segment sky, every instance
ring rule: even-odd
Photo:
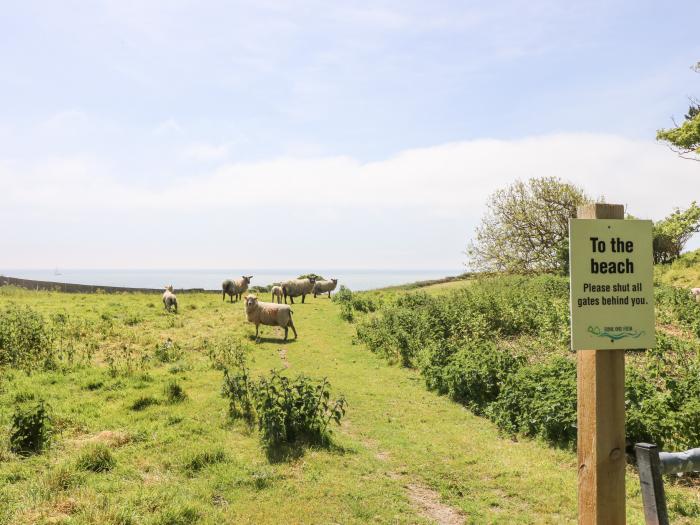
[[[700,163],[684,160],[654,140],[656,130],[683,118],[690,96],[700,96],[700,75],[689,68],[700,60],[700,41],[697,37],[698,1],[681,1],[671,8],[657,1],[482,1],[466,2],[178,1],[13,2],[3,6],[0,32],[0,268],[373,268],[462,270],[467,260],[464,252],[492,192],[515,181],[538,176],[556,176],[583,187],[590,195],[626,205],[632,215],[656,220],[700,197]],[[699,235],[688,246],[700,247]]]

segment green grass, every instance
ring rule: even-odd
[[[94,295],[35,292],[0,288],[0,310],[10,302],[29,305],[45,315],[61,312],[89,321],[96,328],[85,335],[97,344],[92,362],[62,371],[32,373],[9,371],[0,377],[0,524],[46,523],[204,523],[431,523],[410,495],[415,484],[434,490],[442,502],[462,511],[468,523],[574,523],[576,519],[576,455],[529,440],[514,441],[500,435],[494,425],[446,398],[425,390],[423,379],[414,371],[392,366],[354,342],[354,326],[339,319],[339,306],[323,297],[293,307],[299,339],[283,344],[280,329],[262,328],[262,343],[253,344],[254,327],[246,323],[242,304],[222,303],[218,294],[179,294],[180,314],[164,313],[157,296],[142,294]],[[250,347],[249,362],[253,375],[264,374],[272,368],[286,368],[286,373],[329,378],[333,395],[345,394],[349,405],[342,426],[333,428],[333,446],[302,449],[290,457],[270,460],[255,431],[227,419],[227,401],[220,396],[222,372],[213,368],[208,354],[217,341],[227,337],[240,337]],[[9,453],[6,444],[15,398],[45,399],[55,425],[52,443],[45,453],[24,458]],[[673,485],[668,488],[674,523],[692,523],[681,515],[697,503],[698,491]],[[637,479],[631,468],[628,473],[628,523],[644,523]],[[155,354],[169,339],[180,349],[174,363]],[[186,402],[169,403],[167,390],[174,380],[187,394]],[[142,410],[131,410],[138,399],[155,399]],[[465,280],[427,289],[438,294],[443,288],[465,285]],[[124,439],[109,439],[111,431]]]

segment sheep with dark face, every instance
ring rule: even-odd
[[[297,332],[293,323],[291,307],[288,305],[274,303],[260,302],[255,295],[248,295],[245,299],[245,308],[247,320],[256,325],[256,341],[259,341],[259,325],[283,327],[285,331],[284,340],[286,341],[288,337],[288,329],[291,328],[294,334],[294,338],[297,339]]]
[[[287,301],[287,297],[289,297],[291,304],[294,304],[293,298],[301,295],[303,304],[305,301],[305,296],[312,293],[316,279],[312,277],[310,278],[288,280],[282,283],[282,288],[285,305]]]
[[[272,302],[275,302],[275,298],[277,303],[281,303],[282,301],[283,294],[282,287],[277,285],[276,285],[271,288],[271,293],[272,297],[271,298]]]
[[[227,279],[222,283],[223,297],[224,302],[227,294],[230,296],[230,302],[234,303],[234,296],[236,297],[236,301],[242,298],[242,295],[248,290],[248,286],[253,276],[243,276],[237,279]]]
[[[336,288],[338,280],[336,279],[327,280],[319,281],[315,282],[313,289],[314,299],[319,295],[324,293],[328,293],[329,299],[332,291]]]
[[[173,306],[176,313],[178,308],[177,298],[173,291],[173,286],[168,284],[165,289],[162,299],[165,309],[169,312]]]

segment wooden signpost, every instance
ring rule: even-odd
[[[579,207],[578,218],[570,221],[571,332],[573,349],[577,351],[578,469],[579,524],[613,525],[625,523],[625,398],[624,385],[625,349],[654,347],[653,265],[650,221],[624,220],[624,206],[612,204],[593,204]]]

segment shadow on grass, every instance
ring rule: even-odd
[[[279,345],[292,344],[296,342],[296,339],[290,338],[285,341],[283,337],[260,337],[257,343],[267,343]],[[251,341],[255,343],[256,339],[254,335],[251,335],[247,337]]]
[[[309,450],[322,450],[339,456],[358,453],[355,449],[346,447],[333,443],[330,437],[322,440],[299,439],[293,443],[286,443],[278,445],[270,445],[265,447],[266,457],[271,464],[281,463],[294,461],[302,457]]]

